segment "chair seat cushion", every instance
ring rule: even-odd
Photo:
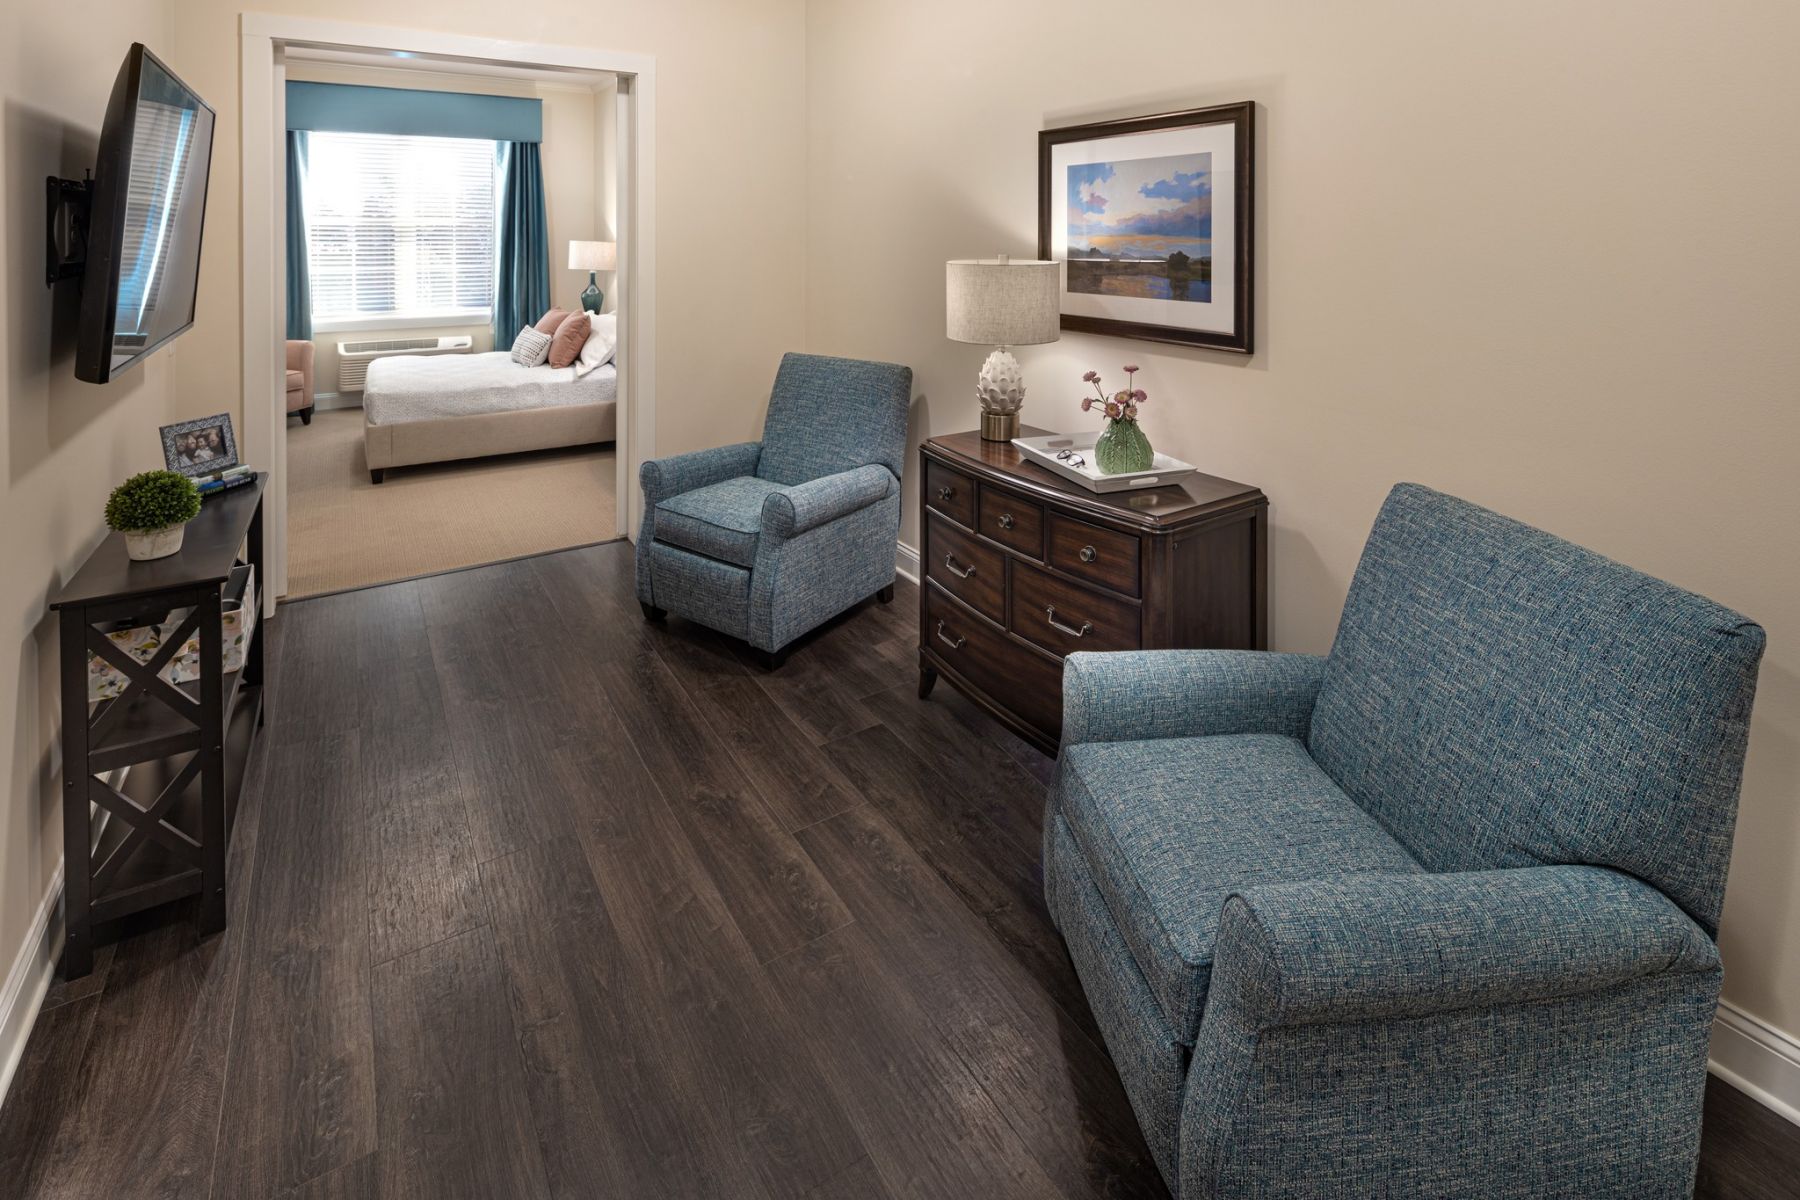
[[[1246,886],[1370,873],[1416,873],[1424,869],[1385,830],[1341,791],[1294,738],[1258,734],[1075,745],[1063,749],[1062,809],[1100,892],[1170,1026],[1185,1045],[1192,1046],[1205,1005],[1220,912],[1227,897]]]
[[[749,568],[755,565],[764,497],[783,487],[781,483],[742,475],[671,497],[656,505],[654,524],[655,540],[722,561]]]

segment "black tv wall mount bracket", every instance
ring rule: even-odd
[[[46,240],[46,285],[51,286],[64,279],[82,279],[86,265],[93,182],[91,177],[80,180],[65,179],[51,176],[47,180]]]

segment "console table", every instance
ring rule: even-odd
[[[1265,649],[1267,645],[1267,500],[1258,488],[1198,473],[1178,484],[1129,492],[1095,494],[1027,460],[1010,442],[988,442],[971,432],[928,439],[920,448],[920,697],[928,696],[939,675],[1038,748],[1054,755],[1060,738],[1062,658],[1071,652],[1177,648]],[[1040,436],[1049,431],[1026,429],[1023,436]]]
[[[257,618],[239,671],[225,674],[221,617],[224,596],[251,578],[264,587],[262,505],[266,474],[254,482],[205,499],[199,515],[186,526],[182,550],[170,557],[142,562],[129,560],[122,534],[111,533],[51,603],[59,616],[64,794],[65,942],[62,963],[65,978],[78,978],[92,971],[94,926],[196,894],[202,933],[221,931],[226,925],[226,852],[237,805],[227,794],[226,730],[234,714],[247,714],[252,730],[262,721],[263,621]],[[158,623],[185,609],[177,629],[144,664],[105,637],[108,628]],[[148,805],[140,805],[102,775],[167,759],[166,781]],[[89,705],[88,662],[91,651],[128,680],[120,696]],[[197,630],[200,656],[199,679],[178,685],[160,679],[160,672]],[[92,815],[95,804],[110,815],[112,826],[95,846]],[[255,606],[259,596],[246,593],[243,602]]]

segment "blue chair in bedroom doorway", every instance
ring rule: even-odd
[[[789,353],[781,362],[760,440],[644,462],[640,472],[645,508],[636,552],[637,594],[647,620],[658,621],[673,613],[749,643],[771,669],[781,664],[794,640],[865,598],[892,599],[912,372],[894,364]]]

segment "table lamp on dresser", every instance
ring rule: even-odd
[[[587,288],[583,290],[580,297],[583,309],[591,313],[600,313],[604,300],[604,292],[597,286],[596,271],[614,271],[617,267],[617,250],[615,242],[587,241],[573,241],[569,242],[569,270],[587,270],[590,276]]]
[[[953,260],[946,263],[946,337],[957,342],[995,346],[978,375],[978,395],[981,409],[980,438],[991,441],[1009,441],[1019,434],[1021,408],[1025,392],[1022,371],[1010,347],[1057,341],[1060,335],[1060,271],[1056,261],[1012,260],[1002,254],[993,260]]]

